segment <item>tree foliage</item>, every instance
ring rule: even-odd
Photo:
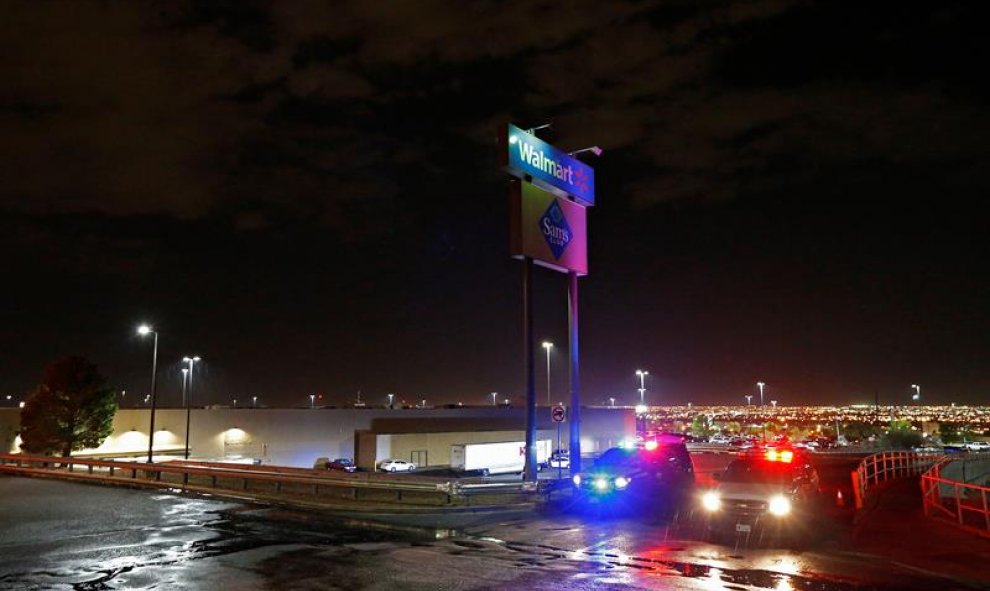
[[[890,424],[889,430],[883,437],[883,441],[886,447],[897,449],[910,449],[914,447],[920,446],[923,440],[922,434],[913,429],[911,421],[907,420],[893,420]]]
[[[21,413],[21,447],[25,452],[39,454],[60,453],[64,456],[70,456],[71,452],[99,446],[112,432],[112,421],[117,409],[116,393],[106,385],[107,379],[99,373],[96,365],[79,356],[71,356],[49,364],[44,370],[41,382],[35,391],[29,396]]]

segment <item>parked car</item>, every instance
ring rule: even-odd
[[[336,458],[327,464],[327,469],[332,471],[357,472],[357,467],[350,458]]]
[[[967,449],[972,452],[983,452],[990,451],[990,442],[984,441],[969,441],[966,445]]]
[[[570,466],[570,462],[569,453],[565,452],[560,453],[555,453],[549,458],[548,463],[549,468],[554,469],[568,469]]]
[[[410,472],[416,470],[416,464],[399,459],[393,459],[389,458],[379,463],[379,469],[388,472]]]

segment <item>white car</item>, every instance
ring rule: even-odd
[[[981,452],[990,451],[990,442],[982,441],[971,441],[966,443],[966,446],[969,451],[977,452]]]
[[[563,455],[557,455],[551,456],[548,462],[549,469],[550,468],[568,469],[570,465],[569,455],[561,454]]]
[[[380,470],[388,472],[408,472],[416,470],[416,464],[400,459],[387,459],[380,462],[379,467]]]

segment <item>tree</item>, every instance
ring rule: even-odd
[[[71,452],[99,446],[112,432],[112,422],[117,409],[116,392],[106,385],[106,378],[99,373],[96,366],[81,356],[70,356],[50,364],[45,368],[40,385],[28,398],[21,413],[21,448],[27,453],[50,454],[60,452],[62,456],[70,456]]]
[[[701,415],[697,415],[692,418],[691,433],[694,437],[702,438],[710,436],[715,431],[711,426],[709,418]]]
[[[886,447],[897,449],[909,449],[920,446],[923,440],[922,435],[913,429],[911,421],[907,420],[893,420],[890,424],[890,428],[883,438]]]

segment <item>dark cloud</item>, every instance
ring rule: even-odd
[[[589,390],[625,389],[623,364],[651,355],[671,394],[723,393],[764,372],[823,393],[847,386],[829,371],[863,384],[871,372],[891,376],[922,368],[931,376],[969,375],[969,388],[986,377],[941,353],[930,363],[925,351],[953,351],[967,361],[985,349],[986,314],[961,319],[956,306],[980,307],[987,248],[972,205],[988,188],[986,85],[978,65],[986,54],[973,4],[935,1],[905,11],[900,5],[792,0],[535,3],[531,2],[190,2],[10,2],[0,29],[0,230],[0,258],[26,291],[8,294],[6,344],[25,333],[25,356],[43,365],[62,325],[81,336],[67,343],[106,347],[102,332],[144,314],[172,324],[174,339],[227,355],[215,386],[299,390],[329,384],[344,391],[363,387],[486,391],[516,388],[516,274],[504,245],[504,178],[495,168],[494,128],[503,121],[554,124],[544,137],[567,149],[601,144],[606,155],[595,162],[602,203],[592,212],[592,275],[587,281]],[[551,312],[540,329],[560,337],[559,293],[547,287],[537,295]],[[279,376],[262,375],[273,343],[284,344],[292,358],[275,362]],[[124,367],[130,343],[108,354]],[[36,336],[33,322],[56,310]]]

